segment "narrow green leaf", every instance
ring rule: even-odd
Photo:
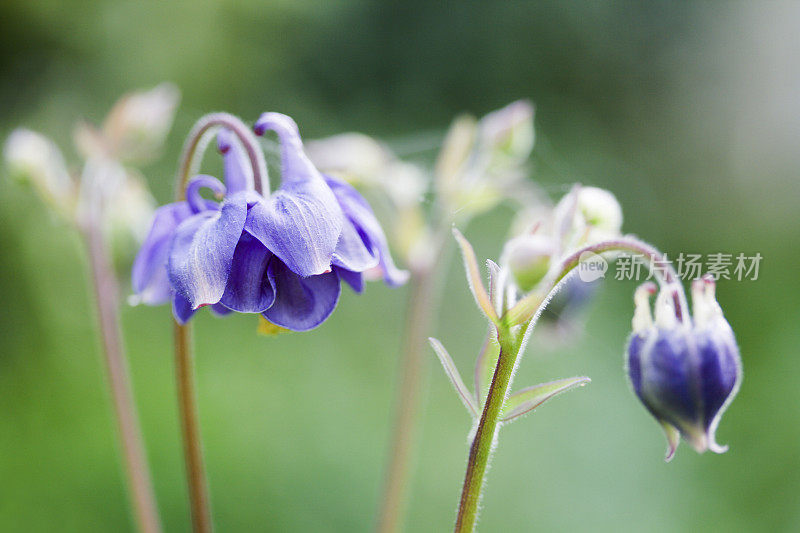
[[[434,338],[429,338],[429,342],[439,359],[452,385],[470,414],[473,418],[477,418],[478,414],[478,410],[473,398],[465,384],[449,354],[440,342]]]
[[[482,280],[474,251],[471,245],[461,233],[455,228],[453,228],[453,233],[460,247],[465,266],[469,287],[478,305],[492,322],[497,323],[499,319],[490,299]]]
[[[540,384],[526,388],[510,396],[507,400],[503,408],[501,421],[506,422],[510,421],[536,408],[546,401],[561,393],[576,387],[583,386],[591,381],[588,377],[573,377]]]

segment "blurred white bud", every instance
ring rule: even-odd
[[[96,224],[108,214],[115,199],[120,195],[120,191],[124,189],[127,176],[125,168],[117,161],[107,157],[98,156],[89,159],[85,164],[81,173],[80,190],[78,202],[78,219],[81,224]]]
[[[135,173],[128,172],[127,178],[109,200],[108,217],[112,233],[115,238],[131,238],[136,246],[132,250],[136,249],[144,240],[150,227],[156,205],[155,201],[142,177]]]
[[[386,167],[392,161],[393,156],[389,150],[376,140],[364,134],[353,132],[349,132],[322,139],[306,142],[306,150],[314,165],[324,172],[334,174],[346,180],[352,184],[362,184],[373,185],[380,181]]]
[[[428,177],[418,166],[397,159],[390,149],[378,141],[364,134],[352,132],[337,135],[323,139],[309,141],[306,146],[310,159],[322,172],[338,176],[356,186],[378,189],[398,208],[405,208],[419,204],[428,188]]]
[[[53,141],[42,135],[26,129],[16,129],[9,136],[4,147],[4,154],[11,176],[18,180],[32,184],[39,193],[43,200],[64,214],[71,214],[75,200],[75,185],[68,172],[62,153]]]
[[[478,121],[472,116],[461,116],[454,121],[447,134],[437,161],[436,170],[437,193],[453,214],[463,218],[471,217],[491,209],[503,200],[516,200],[517,194],[523,192],[526,173],[525,164],[530,155],[534,142],[533,107],[530,102],[521,100],[488,114]]]
[[[526,100],[520,100],[512,103],[503,108],[488,114],[480,120],[479,125],[481,149],[485,151],[492,162],[507,165],[520,164],[528,159],[533,149],[535,140],[534,119],[534,108],[531,102]]]
[[[506,243],[501,260],[502,264],[509,268],[519,288],[524,292],[531,290],[544,278],[550,267],[551,259],[557,250],[553,239],[545,235],[528,233],[513,238]]]
[[[386,170],[383,182],[385,190],[392,201],[401,208],[417,206],[421,203],[428,188],[428,180],[426,175],[420,168],[413,164],[400,161],[394,161]]]
[[[586,222],[586,224],[605,233],[612,235],[618,234],[621,230],[623,218],[621,207],[616,198],[612,193],[604,189],[593,187],[582,187],[578,196],[578,209]]]
[[[158,154],[172,125],[176,109],[180,99],[179,89],[169,83],[163,83],[150,90],[130,93],[122,97],[110,111],[101,129],[97,130],[86,124],[78,124],[75,133],[75,142],[79,150],[87,159],[102,155],[114,158],[126,163],[146,163],[155,158]]]
[[[96,157],[86,161],[81,178],[81,190],[78,211],[79,222],[83,225],[100,225],[111,242],[115,258],[127,261],[137,249],[147,235],[156,204],[143,178],[137,172],[125,168],[118,162],[110,158]]]
[[[555,230],[563,248],[569,248],[589,244],[618,236],[621,231],[623,217],[621,207],[613,194],[606,190],[594,187],[575,186],[557,205],[554,211],[554,220]]]
[[[451,125],[445,137],[436,162],[435,172],[437,189],[442,196],[453,195],[463,184],[463,180],[474,146],[477,133],[477,123],[474,117],[467,115],[463,115],[456,118]]]

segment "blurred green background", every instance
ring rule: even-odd
[[[454,114],[464,111],[482,114],[518,98],[531,98],[537,106],[537,141],[530,175],[557,197],[574,181],[610,188],[618,197],[627,216],[624,228],[670,252],[763,254],[758,281],[721,281],[717,294],[740,342],[746,372],[742,390],[719,427],[719,440],[732,446],[728,454],[699,456],[683,443],[673,463],[664,464],[662,431],[630,393],[622,368],[622,351],[631,323],[633,282],[608,281],[589,313],[586,334],[573,345],[552,349],[535,337],[517,375],[516,386],[583,373],[594,381],[503,431],[483,502],[481,531],[796,531],[800,526],[800,453],[799,330],[800,188],[800,3],[468,2],[280,2],[5,0],[0,9],[0,136],[24,124],[68,146],[73,123],[82,116],[98,123],[121,93],[167,80],[179,85],[184,97],[163,158],[144,170],[159,201],[167,202],[181,140],[194,120],[207,111],[226,110],[253,121],[265,109],[293,115],[308,139],[356,129],[401,146],[434,147]],[[198,316],[195,331],[201,416],[215,520],[220,531],[368,531],[372,526],[382,481],[406,292],[374,284],[359,298],[346,291],[334,316],[316,331],[270,339],[255,335],[255,318]],[[131,528],[80,242],[70,229],[52,220],[31,192],[0,179],[0,414],[0,531],[119,531]],[[171,329],[168,308],[124,308],[123,317],[130,362],[165,530],[189,530],[170,350]],[[468,419],[431,353],[423,427],[406,524],[409,531],[450,530],[465,466]],[[452,262],[435,332],[467,374],[483,336],[483,322],[470,300],[459,262]],[[499,210],[476,221],[466,230],[481,257],[498,257],[511,213]]]

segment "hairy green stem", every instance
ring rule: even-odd
[[[139,530],[145,533],[160,533],[161,525],[135,406],[130,378],[121,338],[118,303],[119,286],[110,261],[99,221],[93,218],[82,229],[88,248],[99,325],[101,333],[108,380],[116,416],[129,488],[129,494]]]
[[[501,325],[498,330],[498,340],[500,344],[500,352],[486,400],[470,449],[466,473],[462,490],[455,527],[455,533],[467,533],[473,531],[477,520],[478,508],[485,476],[491,457],[499,425],[500,415],[507,396],[519,352],[519,344],[508,327]]]
[[[648,244],[630,237],[622,237],[583,247],[562,259],[538,289],[531,292],[504,315],[498,325],[498,341],[500,345],[500,353],[486,401],[470,450],[455,528],[455,533],[466,533],[474,531],[484,478],[490,461],[499,425],[500,415],[505,402],[518,358],[543,308],[565,279],[581,262],[583,254],[589,252],[596,254],[607,252],[633,252],[642,254],[654,264],[659,264],[664,266],[654,272],[663,286],[674,286],[675,312],[679,319],[687,315],[685,295],[672,266],[660,252]],[[517,336],[510,330],[513,325],[522,325]]]

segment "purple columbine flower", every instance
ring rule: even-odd
[[[636,292],[636,310],[633,322],[634,330],[628,345],[628,374],[636,394],[651,414],[663,425],[668,441],[667,461],[672,458],[681,435],[700,453],[708,449],[716,453],[724,453],[728,448],[715,443],[715,432],[723,413],[737,393],[742,375],[739,351],[732,330],[724,317],[715,297],[713,279],[702,279],[694,282],[692,290],[693,295],[694,317],[676,317],[671,288],[662,289],[655,306],[655,322],[651,317],[649,295],[655,292],[655,286],[649,283],[642,286]]]
[[[304,331],[318,326],[333,312],[340,294],[340,280],[344,280],[358,292],[363,290],[362,271],[380,267],[389,286],[405,281],[406,274],[395,267],[389,254],[385,236],[371,210],[362,197],[347,184],[322,176],[305,155],[297,127],[292,118],[276,113],[265,113],[256,124],[255,131],[259,136],[272,129],[279,135],[282,157],[282,181],[280,189],[264,197],[253,189],[253,176],[238,142],[224,129],[218,136],[218,146],[224,157],[226,187],[210,176],[198,176],[188,184],[185,201],[164,206],[158,210],[150,233],[134,264],[133,285],[140,301],[150,304],[162,303],[172,297],[174,314],[182,324],[200,307],[210,305],[219,315],[229,312],[260,313],[272,323],[291,330]],[[201,198],[200,191],[204,187],[223,200],[220,204]]]

